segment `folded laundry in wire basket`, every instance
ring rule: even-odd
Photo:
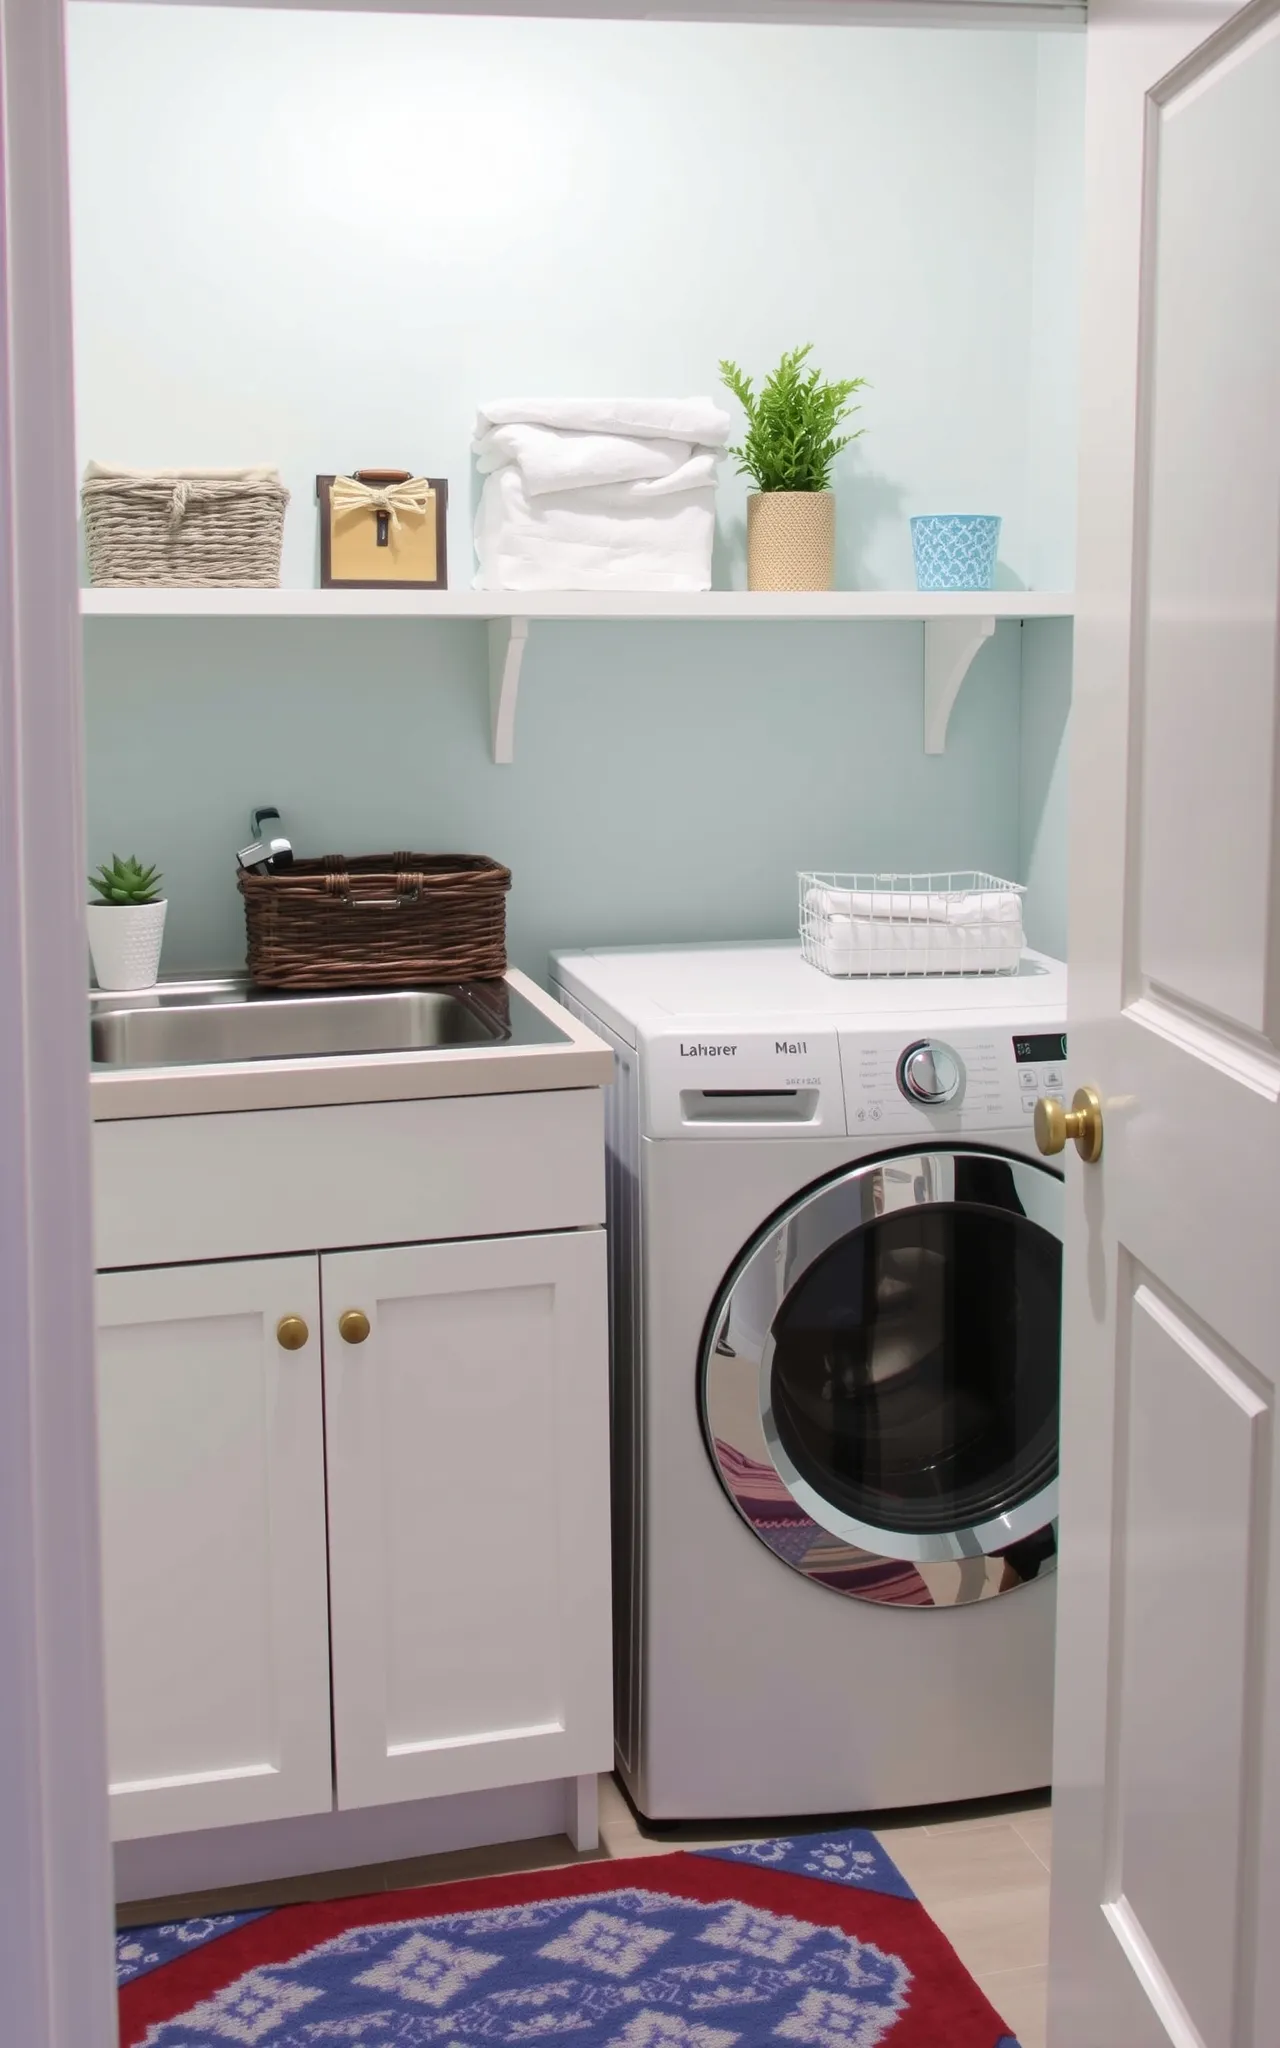
[[[1023,947],[1022,886],[985,872],[973,870],[918,874],[800,872],[800,934],[803,957],[811,964],[830,975],[921,975],[1017,973]]]

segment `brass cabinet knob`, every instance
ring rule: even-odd
[[[340,1336],[349,1344],[362,1344],[369,1336],[371,1327],[368,1317],[363,1311],[356,1309],[349,1309],[339,1316],[337,1325]]]
[[[1043,1097],[1037,1101],[1034,1113],[1034,1137],[1041,1154],[1052,1156],[1063,1151],[1068,1140],[1074,1141],[1081,1158],[1087,1163],[1096,1163],[1101,1155],[1103,1143],[1103,1117],[1100,1097],[1092,1087],[1082,1087],[1076,1091],[1070,1111],[1055,1097]]]
[[[278,1322],[276,1334],[277,1341],[281,1348],[290,1351],[295,1351],[305,1347],[309,1340],[309,1328],[305,1319],[297,1315],[287,1315]]]

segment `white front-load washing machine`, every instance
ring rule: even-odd
[[[833,980],[805,963],[794,945],[604,949],[555,956],[556,995],[614,1044],[619,1076],[607,1096],[613,1370],[618,1764],[638,1808],[655,1819],[850,1812],[1012,1793],[1050,1780],[1062,1185],[1031,1142],[1035,1097],[1064,1088],[1066,968],[1030,952],[1016,976]]]

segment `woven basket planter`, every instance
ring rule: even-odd
[[[483,856],[398,853],[347,859],[340,855],[298,861],[275,875],[241,871],[237,882],[245,902],[250,982],[260,987],[298,989],[404,986],[426,983],[498,980],[506,971],[505,904],[512,877],[508,869]]]
[[[90,462],[82,484],[81,494],[90,582],[96,586],[216,586],[279,587],[284,514],[290,497],[275,469],[141,471],[114,469]]]
[[[791,492],[774,491],[750,494],[747,503],[748,588],[753,591],[811,591],[831,589],[834,577],[835,497],[833,492]]]

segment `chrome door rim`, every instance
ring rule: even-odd
[[[980,1148],[945,1147],[882,1157],[853,1166],[795,1200],[748,1245],[721,1287],[709,1323],[699,1370],[699,1399],[709,1452],[732,1503],[757,1536],[794,1568],[834,1584],[881,1561],[916,1567],[997,1563],[1009,1546],[1054,1527],[1058,1510],[1057,1476],[1011,1510],[945,1533],[903,1531],[859,1520],[835,1506],[799,1472],[780,1440],[772,1409],[773,1323],[777,1312],[809,1268],[841,1239],[896,1212],[956,1203],[957,1168],[988,1160],[1008,1171],[1016,1204],[1005,1212],[1020,1215],[1062,1241],[1062,1179],[1051,1169],[1016,1155]],[[773,1480],[793,1505],[791,1524],[747,1513],[749,1486],[723,1457],[723,1447],[757,1471],[762,1469],[761,1449]],[[734,1327],[734,1350],[725,1349],[734,1305],[752,1285],[769,1307],[755,1345],[743,1350],[741,1324]],[[740,1362],[733,1401],[718,1400],[713,1370],[728,1357]],[[753,1377],[759,1436],[745,1442],[743,1380],[748,1371]],[[795,1509],[814,1527],[813,1566],[797,1560]],[[990,1586],[980,1573],[960,1573],[960,1580],[983,1590],[956,1591],[953,1601],[981,1598],[1010,1586]],[[860,1595],[917,1604],[940,1604],[936,1592],[906,1591],[901,1584],[895,1592]],[[856,1584],[837,1586],[858,1596]],[[796,1242],[803,1221],[803,1243]]]

